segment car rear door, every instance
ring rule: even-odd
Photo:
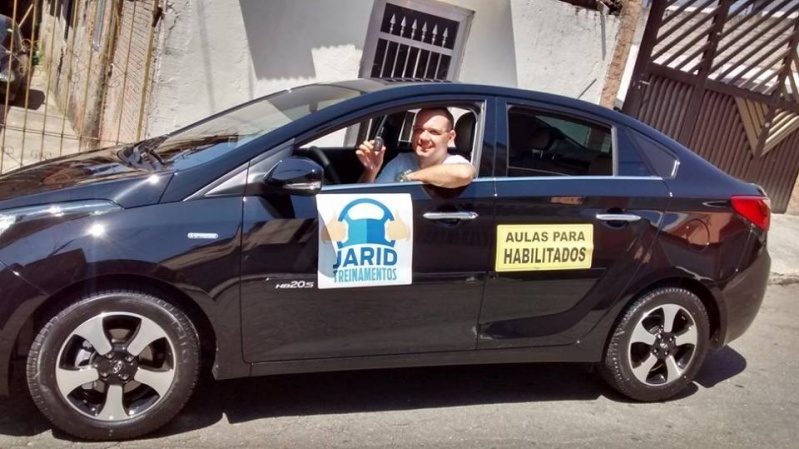
[[[622,129],[607,121],[577,110],[540,103],[501,99],[498,106],[498,149],[496,164],[496,244],[493,251],[493,269],[488,279],[480,319],[479,349],[568,344],[576,342],[594,326],[607,308],[616,300],[647,257],[669,199],[669,192],[662,178],[652,175]]]

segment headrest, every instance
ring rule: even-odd
[[[549,149],[552,142],[552,133],[550,129],[545,127],[540,128],[536,129],[531,138],[530,146],[535,149],[544,150]]]
[[[456,135],[455,140],[456,154],[460,155],[468,159],[470,159],[474,137],[476,121],[476,115],[472,112],[467,112],[458,118],[454,128]]]
[[[588,169],[588,174],[596,176],[613,176],[613,170],[612,157],[609,155],[601,154],[593,159]]]

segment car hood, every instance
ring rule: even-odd
[[[80,154],[62,157],[18,169],[0,176],[0,210],[36,204],[93,199],[104,199],[114,201],[124,207],[130,207],[153,203],[158,201],[172,173],[164,170],[160,171],[148,166],[131,164],[122,159],[119,154],[124,147],[117,146]]]

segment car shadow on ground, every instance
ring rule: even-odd
[[[617,402],[631,402],[606,385],[583,364],[512,364],[341,372],[288,375],[219,381],[203,378],[194,396],[180,414],[168,425],[146,438],[158,438],[187,432],[211,426],[224,418],[234,424],[265,418],[390,411],[523,402],[593,400],[604,397]],[[50,426],[24,392],[24,383],[20,378],[22,372],[14,379],[12,397],[0,400],[0,435],[31,436],[50,430]],[[674,400],[690,396],[699,390],[696,383],[707,388],[741,373],[746,367],[746,360],[732,348],[726,348],[719,352],[709,355],[694,384],[689,387]],[[73,441],[71,436],[54,430],[54,437]]]
[[[695,382],[705,388],[711,388],[721,382],[732,378],[743,372],[747,366],[746,359],[740,354],[730,347],[725,347],[721,350],[716,352],[709,353],[701,369],[695,378]]]
[[[616,402],[633,402],[608,386],[586,364],[510,364],[344,372],[277,376],[216,382],[206,379],[193,399],[172,423],[154,434],[154,438],[187,432],[212,425],[225,417],[232,424],[266,418],[406,410],[494,404],[551,401],[589,401],[604,397]],[[709,355],[694,382],[673,400],[685,399],[699,391],[698,384],[707,389],[739,374],[746,368],[746,360],[732,348],[727,347]]]
[[[163,431],[167,433],[187,431],[192,427],[209,425],[221,419],[217,412],[223,412],[229,422],[237,423],[266,418],[278,417],[389,411],[489,404],[565,400],[591,400],[609,392],[583,365],[497,365],[361,371],[278,376],[221,382],[210,388],[204,388],[189,405],[183,419]],[[207,412],[216,409],[217,414]]]

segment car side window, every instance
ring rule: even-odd
[[[649,161],[655,173],[659,176],[665,179],[671,179],[676,175],[679,165],[679,158],[662,145],[647,137],[635,131],[631,131],[630,134],[638,147]]]
[[[611,128],[572,117],[534,110],[526,107],[513,106],[508,109],[508,143],[509,147],[507,177],[560,176],[610,176],[614,174],[613,134]]]
[[[384,140],[385,157],[383,167],[402,153],[412,153],[412,131],[414,120],[419,108],[396,110],[386,114],[363,117],[359,121],[302,139],[296,147],[294,155],[308,157],[320,163],[326,171],[326,176],[331,171],[335,171],[337,182],[328,179],[328,184],[355,184],[363,171],[363,165],[358,161],[355,151],[359,144],[365,140],[370,140],[379,134]],[[425,104],[424,107],[440,106],[448,109],[453,116],[456,135],[448,150],[449,154],[459,155],[470,161],[475,154],[476,142],[480,142],[480,117],[482,110],[479,104],[447,105]]]

